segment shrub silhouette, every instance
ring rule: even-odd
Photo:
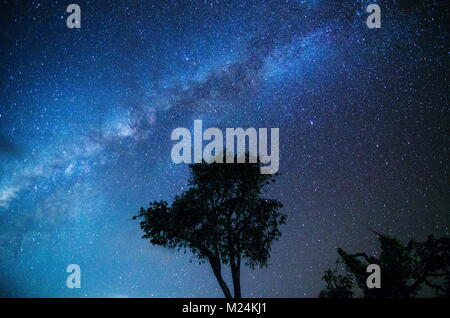
[[[336,268],[332,270],[327,270],[322,278],[326,283],[326,287],[320,292],[319,297],[330,298],[352,298],[357,290],[364,298],[415,298],[419,292],[427,286],[434,295],[440,297],[450,297],[450,238],[444,237],[437,239],[430,235],[425,242],[418,242],[411,240],[407,245],[397,239],[377,233],[381,249],[380,256],[369,256],[365,253],[350,254],[339,248],[337,251],[340,257],[337,262]],[[366,284],[368,274],[365,270],[369,264],[379,264],[381,271],[381,288],[369,289]]]

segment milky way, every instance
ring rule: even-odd
[[[449,235],[449,173],[448,18],[448,10],[441,1],[414,2],[400,1],[245,1],[75,1],[81,8],[81,29],[68,29],[66,23],[68,1],[0,1],[0,31],[0,296],[34,297],[219,297],[223,296],[207,264],[190,263],[191,256],[151,245],[141,238],[142,232],[132,217],[152,200],[170,200],[186,188],[189,167],[171,162],[171,131],[178,127],[192,128],[195,119],[201,119],[206,127],[278,127],[280,131],[280,177],[267,193],[282,202],[288,218],[280,241],[274,245],[268,269],[242,272],[243,295],[250,297],[316,297],[323,286],[321,277],[337,258],[336,248],[376,253],[376,240],[369,228],[404,239],[424,239],[428,234]],[[82,289],[66,288],[66,265],[74,263],[82,268]],[[368,29],[366,6],[377,2],[382,10],[382,29]]]

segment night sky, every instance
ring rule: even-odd
[[[193,128],[194,119],[203,119],[203,127],[278,127],[280,131],[280,176],[267,195],[281,201],[288,218],[280,240],[274,244],[268,269],[242,272],[243,295],[249,297],[316,297],[324,284],[321,280],[324,270],[334,266],[337,246],[350,251],[376,253],[376,238],[369,228],[404,239],[424,239],[428,234],[449,235],[450,218],[449,169],[448,18],[445,1],[362,1],[233,1],[185,0],[149,1],[0,1],[0,296],[41,297],[223,297],[208,264],[199,265],[187,254],[154,246],[142,239],[139,223],[131,218],[152,200],[170,200],[185,189],[189,171],[187,164],[172,164],[170,153],[174,142],[169,139],[173,129],[180,127]],[[379,3],[382,11],[381,29],[368,29],[366,8],[369,3]],[[66,266],[73,263],[81,266],[81,289],[66,288]],[[81,6],[81,29],[68,29],[66,8],[71,2]]]

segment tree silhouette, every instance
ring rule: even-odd
[[[381,249],[380,256],[369,256],[365,253],[350,254],[339,248],[337,251],[340,256],[335,269],[326,271],[322,278],[326,283],[325,289],[320,292],[319,297],[332,298],[352,298],[356,289],[366,298],[414,298],[423,288],[427,288],[439,297],[450,297],[450,238],[446,237],[436,239],[431,235],[423,242],[417,242],[411,239],[407,245],[397,239],[377,233]],[[366,271],[368,264],[378,264],[381,269],[381,288],[368,289],[366,282],[368,275]],[[340,267],[343,263],[344,268]]]
[[[242,262],[251,268],[268,266],[272,242],[281,236],[279,226],[285,223],[286,216],[278,211],[283,206],[279,201],[262,197],[263,186],[275,181],[273,176],[260,173],[260,163],[249,163],[248,153],[245,163],[201,163],[189,165],[192,175],[188,182],[188,189],[175,197],[171,207],[166,201],[153,201],[147,209],[141,208],[138,216],[132,217],[141,219],[140,225],[144,233],[143,238],[149,239],[152,244],[191,252],[201,263],[208,261],[225,297],[232,298],[232,294],[222,275],[222,264],[230,266],[235,298],[241,298],[240,273]]]

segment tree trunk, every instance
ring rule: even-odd
[[[225,298],[233,298],[231,293],[226,283],[223,279],[221,273],[221,267],[220,260],[212,259],[214,258],[209,258],[209,262],[213,271],[214,274],[224,294]]]
[[[240,277],[240,264],[241,260],[240,257],[237,257],[236,263],[234,260],[231,263],[231,267],[232,275],[234,290],[234,297],[237,298],[241,298],[241,294]]]

